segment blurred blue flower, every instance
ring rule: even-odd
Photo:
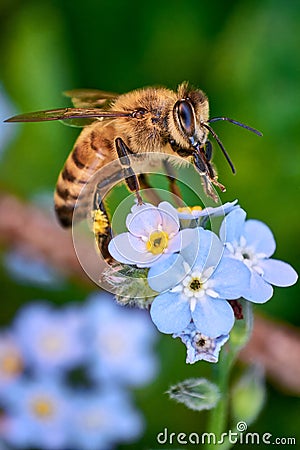
[[[157,361],[153,352],[153,345],[156,338],[155,330],[146,311],[125,308],[116,304],[112,295],[102,292],[90,297],[87,301],[83,314],[86,330],[86,345],[89,350],[90,357],[88,363],[91,376],[96,380],[105,380],[134,385],[140,385],[148,382],[153,379],[157,371]]]
[[[20,129],[17,127],[12,127],[7,124],[2,122],[12,115],[16,111],[10,99],[5,91],[3,84],[0,81],[0,160],[5,150],[8,146],[10,142],[18,133]]]
[[[106,386],[101,391],[85,392],[77,392],[72,401],[72,414],[70,426],[71,436],[69,446],[75,450],[108,450],[114,448],[117,442],[129,442],[139,437],[143,429],[143,422],[141,416],[132,406],[127,395],[114,386]]]
[[[150,267],[158,261],[162,259],[167,255],[178,251],[189,244],[195,238],[195,231],[191,229],[180,230],[178,214],[174,208],[167,202],[162,202],[156,207],[150,204],[134,205],[131,210],[132,212],[127,216],[126,225],[129,232],[119,234],[112,239],[109,245],[109,251],[113,258],[122,263],[127,264],[134,264],[140,267]]]
[[[150,312],[153,321],[159,330],[165,333],[180,333],[187,327],[191,320],[202,333],[213,338],[228,334],[234,323],[234,314],[230,305],[226,300],[239,298],[244,290],[248,287],[250,275],[244,264],[237,260],[223,256],[223,245],[216,235],[211,231],[198,228],[199,240],[181,251],[181,255],[173,254],[166,260],[151,267],[148,274],[148,281],[151,288],[161,294],[156,297],[152,303]]]
[[[82,358],[86,351],[84,343],[81,338],[81,329],[82,325],[81,312],[78,308],[74,307],[58,310],[53,309],[50,305],[45,302],[38,302],[28,305],[20,310],[15,319],[13,326],[13,331],[17,342],[20,347],[28,365],[36,371],[48,373],[49,371],[66,369],[72,367],[82,360]]]
[[[36,257],[30,257],[18,250],[14,250],[6,253],[4,256],[3,263],[10,276],[18,282],[25,284],[32,284],[44,286],[51,289],[57,289],[61,288],[63,281],[63,277],[53,268],[46,263],[42,258]]]
[[[226,248],[226,254],[231,257],[242,262],[248,270],[251,277],[249,286],[241,295],[246,299],[258,303],[264,303],[272,297],[274,288],[270,285],[281,286],[289,286],[296,283],[298,276],[294,269],[287,263],[274,259],[270,259],[276,249],[276,244],[271,230],[262,222],[255,220],[246,220],[246,212],[240,208],[229,213],[223,221],[220,230],[220,237]]]
[[[182,332],[173,334],[174,339],[175,338],[179,337],[186,346],[187,350],[187,355],[186,362],[192,364],[200,360],[203,360],[214,363],[218,362],[218,358],[221,347],[226,343],[229,338],[229,334],[219,336],[215,338],[211,338],[203,334],[197,330],[193,322],[191,322]]]
[[[5,390],[21,376],[23,371],[24,362],[22,353],[20,348],[13,335],[10,331],[2,331],[0,334],[0,393]]]
[[[2,398],[2,406],[5,406],[6,412],[2,429],[2,435],[6,442],[15,447],[27,447],[54,450],[60,450],[67,448],[68,440],[68,422],[70,415],[70,400],[68,392],[58,381],[52,377],[45,379],[29,380],[25,378],[19,380]]]

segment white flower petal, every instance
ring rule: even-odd
[[[158,261],[159,261],[162,255],[154,255],[149,252],[144,252],[138,251],[132,247],[129,238],[129,233],[122,233],[113,238],[109,244],[108,248],[109,252],[113,258],[120,262],[124,264],[136,265],[139,267],[149,267]]]
[[[126,221],[126,225],[130,233],[138,237],[141,236],[148,236],[152,232],[159,229],[162,224],[162,219],[161,215],[156,207],[147,205],[140,205],[134,214],[128,214]]]
[[[169,203],[165,201],[163,202],[159,203],[158,208],[162,215],[163,223],[163,231],[164,231],[170,234],[171,233],[176,233],[178,232],[180,223],[179,224],[179,219],[177,210]]]

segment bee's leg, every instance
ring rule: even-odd
[[[206,162],[205,155],[203,151],[195,151],[193,154],[194,162],[195,166],[199,173],[201,177],[204,190],[206,194],[207,195],[212,198],[216,203],[218,199],[218,198],[214,191],[212,187],[212,180],[210,176],[208,164],[208,162]]]
[[[203,156],[205,160],[207,170],[209,177],[212,181],[216,178],[216,174],[212,165],[211,161],[213,148],[211,142],[207,140],[205,144]]]
[[[158,194],[155,191],[149,181],[149,179],[146,174],[142,173],[138,175],[139,185],[140,185],[140,189],[145,190],[144,194],[148,201],[149,201],[153,204],[154,204],[158,205],[162,200]]]
[[[137,198],[138,204],[142,204],[143,202],[139,192],[140,188],[139,182],[138,178],[132,169],[130,161],[128,157],[128,153],[132,153],[131,151],[121,138],[117,137],[115,141],[116,148],[119,158],[121,164],[123,168],[124,177],[128,188],[131,192],[135,192]]]
[[[206,141],[205,148],[205,154],[206,164],[209,176],[210,179],[212,183],[218,187],[219,187],[222,192],[226,191],[226,190],[225,186],[218,182],[218,178],[216,173],[211,162],[212,154],[213,147],[210,141]]]
[[[113,260],[108,250],[108,246],[112,236],[110,223],[102,197],[100,193],[100,186],[97,186],[94,196],[93,203],[93,210],[92,214],[93,224],[93,230],[95,238],[98,248],[104,259],[108,262],[112,262]]]
[[[205,144],[205,155],[206,161],[211,161],[213,148],[211,143],[208,139]]]

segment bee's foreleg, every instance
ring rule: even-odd
[[[121,138],[117,137],[115,141],[115,144],[119,159],[122,166],[125,180],[127,186],[130,191],[135,193],[139,204],[144,203],[139,192],[140,190],[140,186],[138,178],[132,169],[130,160],[127,153],[132,153],[128,146],[124,142]]]
[[[212,163],[211,163],[213,147],[210,141],[206,141],[205,145],[205,149],[204,154],[206,165],[209,176],[209,178],[212,180],[213,184],[216,179],[217,181],[217,176],[213,167]],[[220,183],[217,184],[220,185]]]
[[[201,175],[205,175],[207,176],[209,174],[207,164],[205,157],[206,156],[199,151],[194,151],[193,154],[194,162],[195,166],[200,173]]]
[[[205,144],[205,155],[206,161],[211,161],[213,148],[211,143],[208,139]]]
[[[205,145],[205,152],[202,147],[193,153],[195,166],[203,177],[204,183],[204,187],[207,194],[215,201],[217,201],[217,196],[212,190],[208,183],[211,183],[219,188],[223,192],[227,191],[226,190],[225,186],[218,182],[218,178],[210,161],[212,154],[212,148],[210,142],[207,149]],[[208,160],[206,155],[208,155]]]

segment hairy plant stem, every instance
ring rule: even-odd
[[[213,377],[212,381],[218,386],[221,396],[219,401],[215,408],[210,411],[207,429],[208,434],[204,448],[207,450],[226,450],[231,448],[233,444],[229,440],[227,436],[221,434],[226,432],[228,424],[229,400],[229,388],[230,372],[241,349],[245,346],[249,339],[251,334],[253,323],[252,308],[250,302],[243,302],[243,307],[244,319],[237,322],[231,333],[231,337],[227,346],[223,349],[218,363],[213,368]]]

